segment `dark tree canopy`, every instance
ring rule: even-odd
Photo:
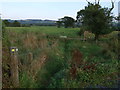
[[[11,22],[10,22],[7,20],[3,20],[3,24],[4,23],[6,27],[20,27],[21,26],[20,21],[19,23],[16,19],[13,23]]]
[[[117,24],[116,30],[119,31],[120,31],[120,14],[117,18],[116,16]]]
[[[65,16],[66,17],[62,18],[63,24],[64,22],[64,27],[66,28],[70,27],[74,27],[75,20],[71,17]]]
[[[21,26],[19,22],[15,20],[12,24],[13,24],[14,27],[20,27]]]
[[[63,25],[65,28],[72,27],[74,27],[75,23],[75,20],[71,17],[66,16],[63,18],[59,19],[59,21],[57,21],[58,25],[59,26]]]
[[[6,26],[10,26],[12,24],[7,20],[3,20],[3,22],[5,25]]]
[[[99,36],[99,35],[106,34],[110,33],[112,30],[112,21],[113,17],[111,16],[111,12],[114,7],[114,3],[112,1],[112,8],[102,8],[99,3],[100,0],[98,0],[98,2],[95,0],[95,3],[92,3],[88,2],[88,6],[85,7],[85,9],[81,10],[78,12],[77,13],[77,21],[82,23],[83,27],[87,30],[95,34],[95,40],[97,40]]]
[[[120,14],[117,18],[118,21],[120,21]]]
[[[62,21],[60,18],[57,22],[56,20],[57,26],[59,29],[61,27],[63,22]]]

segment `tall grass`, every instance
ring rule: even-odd
[[[27,88],[38,88],[36,87],[43,88],[47,87],[54,88],[56,87],[61,88],[70,88],[68,87],[75,88],[96,87],[100,86],[103,87],[112,87],[116,83],[115,80],[117,77],[118,69],[117,71],[118,63],[117,53],[118,53],[117,49],[119,49],[118,42],[117,38],[115,37],[113,36],[117,34],[112,34],[108,37],[113,37],[115,38],[106,38],[105,40],[104,36],[97,44],[93,41],[86,41],[86,42],[78,40],[62,39],[56,38],[54,37],[58,37],[61,35],[65,35],[69,37],[78,37],[80,38],[77,33],[79,32],[79,28],[66,28],[48,27],[41,26],[39,27],[7,27],[7,29],[9,33],[8,35],[11,46],[17,46],[19,50],[18,55],[20,63],[21,61],[20,72],[20,87]],[[72,59],[72,53],[75,49],[79,50],[82,53],[83,57],[82,59],[86,64],[81,65],[77,70],[77,74],[76,78],[72,79],[71,78],[69,74],[70,68],[71,68],[70,63]],[[88,71],[83,70],[83,67],[87,66],[92,64],[96,64],[95,69],[95,71],[88,70]],[[29,52],[33,54],[33,60],[31,61],[31,65],[28,56]],[[31,69],[37,73],[34,76],[33,73],[29,72]],[[43,61],[43,56],[46,56],[44,61],[41,65],[42,59]],[[111,80],[110,82],[108,81]]]

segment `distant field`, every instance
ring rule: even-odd
[[[69,37],[79,37],[78,33],[80,30],[80,28],[58,28],[54,26],[35,26],[31,27],[7,27],[7,30],[10,30],[11,32],[11,30],[19,33],[26,32],[35,32],[40,33],[38,32],[43,33],[49,35],[53,35],[57,36],[61,35],[65,35]]]
[[[80,28],[65,28],[61,27],[63,28],[58,28],[54,26],[33,26],[31,27],[6,27],[6,29],[14,32],[14,31],[18,33],[23,33],[27,32],[25,33],[29,32],[40,33],[53,36],[61,36],[59,35],[65,36],[63,35],[70,37],[80,37],[78,34],[78,33],[80,30]],[[117,35],[119,31],[113,31],[113,32],[107,35],[106,34],[104,38],[106,38],[107,36],[107,38],[112,36],[116,36]]]

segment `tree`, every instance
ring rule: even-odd
[[[62,18],[64,25],[65,28],[72,27],[74,28],[74,25],[75,21],[72,17],[64,16],[66,17]]]
[[[118,22],[117,21],[116,30],[119,31],[120,31],[120,14],[119,16],[115,18]]]
[[[3,20],[3,24],[4,22],[5,26],[9,27],[7,26],[10,26],[11,23],[7,20]]]
[[[12,24],[12,26],[16,27],[20,27],[22,25],[17,21],[15,20]]]
[[[98,1],[97,3],[97,0],[95,0],[95,3],[91,3],[86,0],[88,2],[88,6],[85,7],[85,9],[81,10],[78,12],[77,13],[77,17],[76,17],[78,22],[81,22],[84,28],[89,31],[95,34],[95,40],[98,40],[99,39],[99,35],[106,34],[110,33],[112,30],[112,23],[113,17],[111,15],[111,11],[113,10],[114,6],[114,2],[112,1],[111,0],[112,6],[111,8],[102,8],[99,3],[101,1],[99,0]]]
[[[75,20],[71,17],[66,16],[63,18],[59,19],[59,23],[62,23],[63,24],[65,28],[72,27],[74,28]]]
[[[120,21],[120,15],[115,18],[117,21]]]
[[[56,20],[57,26],[59,29],[61,27],[63,22],[62,22],[60,18],[57,22]]]

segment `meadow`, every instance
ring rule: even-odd
[[[64,36],[65,35],[69,37],[80,37],[76,34],[78,33],[80,29],[78,28],[71,28],[67,29],[69,28],[65,28],[61,27],[63,28],[58,28],[55,26],[33,26],[29,27],[8,27],[8,29],[14,31],[18,33],[27,32],[33,32],[40,33],[44,33],[48,35],[58,36],[63,35]]]
[[[6,31],[8,38],[9,42],[9,46],[15,46],[19,49],[18,53],[19,67],[19,72],[20,88],[99,88],[108,88],[117,87],[118,77],[118,70],[119,66],[118,55],[119,54],[118,50],[120,49],[118,41],[118,31],[115,31],[107,35],[101,36],[100,35],[100,40],[96,43],[94,40],[94,35],[92,34],[93,38],[88,38],[87,42],[80,39],[83,38],[83,34],[81,37],[79,34],[80,28],[58,28],[54,26],[33,26],[31,27],[6,27]],[[74,62],[74,58],[78,58],[79,60],[79,64]],[[8,77],[7,72],[4,76],[7,81]],[[78,56],[74,56],[74,52],[75,52],[77,51]],[[60,36],[67,36],[67,38],[60,38]],[[9,58],[3,58],[6,60],[9,62]],[[74,67],[74,63],[78,65],[77,67]],[[12,86],[9,82],[9,87],[13,87]],[[6,52],[4,56],[8,53],[9,53],[6,49],[7,53]],[[6,70],[10,67],[5,67]],[[32,55],[32,57],[28,56]],[[3,85],[4,87],[7,85]]]

